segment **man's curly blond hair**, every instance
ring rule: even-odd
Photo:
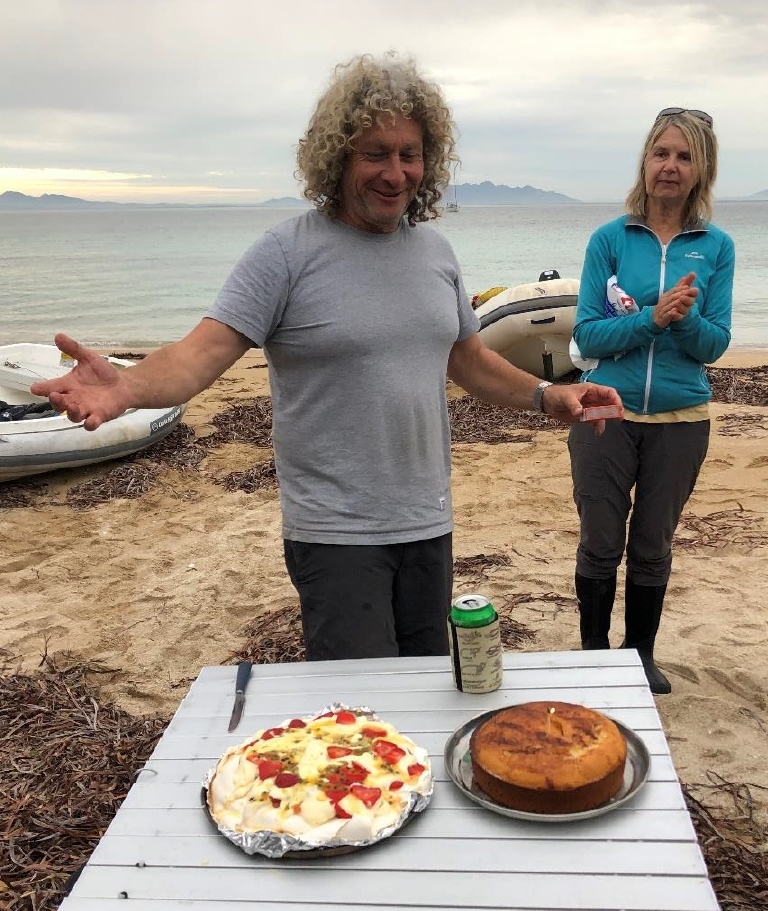
[[[377,60],[371,55],[361,55],[335,67],[331,84],[318,102],[305,133],[298,143],[296,173],[304,182],[303,196],[315,204],[318,210],[335,218],[341,206],[341,181],[347,157],[354,148],[354,141],[364,130],[399,114],[416,121],[422,127],[424,175],[420,186],[406,213],[410,225],[437,217],[441,191],[449,182],[451,165],[459,162],[455,150],[454,123],[441,89],[421,75],[412,59],[401,60],[392,52]]]

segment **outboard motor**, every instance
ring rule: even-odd
[[[552,361],[552,355],[545,350],[542,356],[544,373],[545,379],[551,382],[554,380],[554,375]],[[559,279],[562,278],[557,270],[551,269],[540,273],[538,281],[542,282]]]

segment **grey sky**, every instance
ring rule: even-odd
[[[640,144],[658,109],[671,105],[698,107],[713,114],[722,154],[717,196],[742,196],[768,189],[768,21],[763,0],[688,3],[611,0],[376,0],[122,0],[26,0],[2,5],[0,21],[0,191],[55,192],[95,199],[204,202],[254,202],[299,192],[293,174],[296,142],[335,64],[363,51],[377,54],[390,49],[416,56],[423,69],[442,84],[458,125],[461,166],[457,181],[532,185],[586,200],[621,199],[633,180]]]

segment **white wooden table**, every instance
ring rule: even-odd
[[[546,909],[550,911],[719,911],[654,703],[634,650],[506,654],[502,689],[483,696],[456,692],[446,658],[405,658],[256,666],[248,685],[244,717],[234,734],[226,733],[234,692],[235,666],[207,667],[200,672],[60,911],[216,911],[305,909],[309,911],[396,909]],[[246,739],[254,731],[297,715],[308,715],[335,701],[367,706],[429,750],[436,779],[431,806],[394,836],[358,852],[338,857],[275,860],[245,854],[214,829],[201,805],[201,781],[226,747]],[[602,815],[575,822],[535,822],[498,815],[469,800],[446,776],[442,752],[449,735],[467,720],[492,708],[538,699],[581,703],[609,714],[639,734],[651,753],[650,780],[628,803]]]

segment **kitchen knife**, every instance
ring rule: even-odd
[[[236,677],[236,692],[235,699],[228,727],[228,732],[234,731],[238,725],[242,716],[245,700],[245,691],[252,667],[252,662],[239,662]]]

